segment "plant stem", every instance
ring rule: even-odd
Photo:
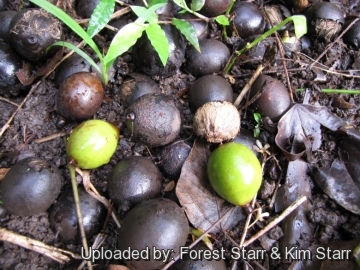
[[[80,205],[80,201],[78,192],[77,181],[76,183],[75,167],[72,165],[68,165],[68,169],[69,169],[72,187],[75,204],[76,212],[78,220],[78,224],[79,226],[82,244],[85,251],[85,256],[88,257],[89,255],[89,250],[86,238],[85,230],[83,226],[83,222]],[[91,270],[92,266],[91,261],[87,261],[88,268]]]
[[[289,22],[292,21],[293,18],[292,17],[288,17],[280,23],[269,30],[263,34],[257,37],[253,42],[249,43],[244,47],[240,50],[235,52],[224,69],[224,74],[228,74],[231,69],[233,66],[236,60],[236,58],[246,51],[250,49],[263,40],[267,37],[271,35],[280,29]]]
[[[322,92],[329,94],[360,94],[360,90],[341,89],[322,89]],[[300,88],[295,90],[297,92],[302,92],[306,89],[302,88]]]

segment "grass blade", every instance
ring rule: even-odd
[[[87,32],[90,37],[94,36],[102,30],[110,20],[115,8],[115,0],[101,0],[96,7],[92,14],[88,25]]]
[[[94,68],[101,74],[102,73],[100,68],[99,67],[89,55],[88,55],[83,51],[74,45],[68,42],[62,41],[58,41],[51,45],[49,48],[53,46],[60,46],[65,47],[72,50],[78,54],[84,59]]]

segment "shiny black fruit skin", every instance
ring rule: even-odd
[[[124,81],[120,87],[120,97],[123,102],[128,106],[132,105],[138,98],[144,95],[149,94],[153,94],[161,92],[159,87],[156,82],[147,76],[143,74],[139,73],[129,73],[128,78],[124,80]]]
[[[231,2],[231,0],[205,0],[204,6],[203,7],[199,12],[204,15],[208,17],[215,17],[225,12],[229,6]]]
[[[77,4],[76,9],[77,14],[84,18],[90,18],[93,12],[100,0],[79,0]]]
[[[0,12],[0,39],[7,43],[10,43],[10,28],[9,30],[10,23],[12,19],[17,13],[18,12],[10,10],[8,11],[4,11]]]
[[[358,49],[360,46],[360,21],[357,21],[352,25],[348,31],[344,34],[343,39],[346,44],[351,48],[354,49]],[[347,22],[344,27],[345,28],[351,23],[349,22]]]
[[[60,115],[66,119],[71,120],[84,120],[89,118],[95,114],[101,105],[104,95],[104,90],[100,79],[91,73],[87,72],[78,72],[68,77],[63,83],[58,91],[56,98],[56,107],[57,111]]]
[[[19,216],[27,216],[41,213],[47,210],[59,195],[62,184],[62,179],[61,174],[57,168],[44,160],[36,157],[30,157],[22,160],[13,165],[4,178],[0,183],[0,198],[3,203],[2,206],[11,214]]]
[[[41,9],[25,9],[14,16],[10,23],[10,41],[15,50],[23,57],[31,61],[40,61],[46,59],[48,56],[46,49],[54,43],[61,40],[62,36],[62,28],[60,22],[45,11]],[[58,47],[53,50],[59,49]]]
[[[245,39],[252,36],[262,34],[265,28],[265,20],[262,14],[256,5],[246,2],[235,2],[235,3],[231,11],[233,18],[232,24],[235,28],[238,34],[241,38]]]
[[[5,43],[0,43],[0,94],[3,95],[9,96],[9,94],[14,94],[14,95],[18,94],[18,91],[21,85],[15,73],[21,69],[23,65],[23,61],[11,47],[11,46]]]
[[[78,54],[74,54],[65,60],[56,68],[54,82],[56,88],[60,88],[61,84],[70,76],[75,73],[82,72],[90,72],[90,64],[79,55]]]
[[[230,51],[225,44],[220,41],[213,39],[204,39],[199,41],[199,44],[201,52],[197,51],[194,46],[189,46],[186,51],[186,60],[187,58],[186,68],[193,76],[198,77],[215,73],[219,72],[226,64],[230,57]]]
[[[118,233],[118,242],[117,246],[119,250],[143,250],[149,247],[149,260],[125,260],[125,264],[130,268],[134,270],[147,269],[157,269],[165,264],[161,261],[154,260],[154,256],[152,251],[152,247],[165,250],[173,250],[172,256],[175,257],[179,252],[180,246],[184,246],[186,242],[189,228],[187,219],[183,209],[179,207],[176,203],[168,199],[153,199],[144,202],[134,207],[124,218]]]
[[[179,105],[175,99],[170,96],[162,94],[147,94],[139,98],[131,105],[127,111],[127,119],[126,123],[127,127],[135,138],[148,146],[155,147],[165,145],[175,140],[180,132],[182,119]]]
[[[121,160],[113,169],[108,179],[107,188],[110,199],[114,202],[116,206],[119,206],[121,210],[128,210],[128,208],[141,202],[144,200],[155,198],[160,194],[162,186],[162,176],[159,170],[153,162],[146,158],[141,156],[133,156]]]
[[[215,75],[205,75],[196,80],[191,86],[188,94],[190,110],[194,112],[200,107],[206,103],[212,101],[224,101],[233,102],[233,91],[231,85],[223,78],[219,76]]]
[[[182,64],[185,56],[185,44],[184,39],[180,32],[172,25],[161,25],[161,27],[164,31],[169,43],[170,53],[167,62],[166,66],[164,67],[157,53],[147,37],[146,32],[141,36],[133,47],[133,60],[136,67],[141,71],[149,75],[156,76],[170,76],[176,73]]]
[[[178,141],[178,142],[173,143],[164,147],[161,152],[161,168],[165,176],[171,179],[176,180],[179,178],[181,171],[183,165],[191,150],[191,146],[186,143],[182,141]]]
[[[251,106],[255,112],[259,112],[262,117],[269,117],[273,121],[278,121],[285,112],[289,109],[291,105],[291,101],[289,93],[285,86],[278,80],[267,75],[260,75],[255,81],[252,86],[250,92],[250,99],[259,92],[263,92],[255,101]]]
[[[53,231],[58,234],[59,238],[65,243],[75,243],[73,244],[81,243],[80,234],[73,193],[71,189],[62,193],[55,204],[51,208],[49,212],[49,217],[50,225]],[[95,234],[99,232],[102,227],[106,214],[106,208],[97,200],[88,193],[81,186],[78,189],[80,205],[86,237],[89,239]]]
[[[341,30],[344,23],[344,17],[342,12],[335,4],[327,2],[321,2],[315,4],[307,9],[304,14],[307,18],[308,34],[317,38],[323,38],[327,41],[329,41],[335,37]]]

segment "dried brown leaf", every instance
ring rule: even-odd
[[[231,209],[232,209],[222,221],[220,226],[216,227],[211,231],[215,233],[220,231],[221,227],[226,230],[231,228],[245,218],[241,208],[233,205],[220,198],[211,187],[207,177],[207,162],[210,152],[205,142],[197,139],[191,151],[182,168],[181,174],[176,187],[176,194],[190,221],[194,227],[205,231],[226,213]]]
[[[344,126],[345,126],[345,122],[340,118],[333,114],[325,107],[300,104],[295,104],[280,120],[278,124],[278,132],[276,136],[275,141],[278,146],[283,152],[286,157],[291,161],[295,160],[301,157],[306,150],[311,151],[317,150],[321,144],[321,124],[334,132]]]
[[[286,208],[300,197],[305,196],[309,199],[311,198],[310,176],[308,178],[308,164],[299,159],[294,161],[289,162],[285,183],[279,190],[276,199],[275,210],[278,212]],[[314,229],[306,217],[312,206],[309,200],[307,200],[295,210],[283,221],[281,226],[283,231],[284,236],[280,240],[280,248],[284,253],[285,249],[296,245],[301,248],[309,246],[313,239]]]
[[[335,160],[330,168],[322,168],[312,167],[311,172],[315,181],[326,194],[340,205],[355,214],[360,215],[360,188],[356,185],[348,172],[346,167],[343,161]]]

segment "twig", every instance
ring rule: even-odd
[[[288,85],[288,89],[290,97],[292,103],[294,103],[293,92],[292,85],[290,81],[289,75],[287,69],[284,55],[284,51],[282,42],[280,38],[279,39],[279,35],[276,31],[275,36],[279,50],[281,57],[283,67],[286,79]]]
[[[31,87],[31,89],[27,95],[21,103],[20,103],[15,111],[10,117],[6,123],[2,128],[0,132],[0,138],[4,133],[10,126],[11,122],[12,122],[16,115],[20,110],[22,107],[30,97],[37,88],[41,82],[42,81],[39,81]]]
[[[77,185],[75,173],[75,167],[69,163],[68,167],[70,174],[71,182],[73,193],[76,211],[81,238],[82,244],[85,251],[85,256],[89,258],[89,250],[87,242],[85,230],[83,225],[83,221],[80,204],[80,200]],[[92,270],[92,264],[90,260],[86,262],[89,269],[90,270]]]
[[[273,220],[266,226],[261,230],[243,243],[242,247],[245,247],[251,244],[252,243],[267,232],[274,227],[280,222],[284,219],[293,211],[298,207],[304,202],[308,199],[307,198],[306,196],[303,196],[290,205],[286,210],[284,210],[282,214],[281,214]]]
[[[308,70],[310,70],[328,51],[334,44],[338,42],[343,35],[349,30],[352,25],[356,23],[359,19],[360,18],[356,18],[355,20],[351,22],[348,26],[333,42],[329,44],[321,54],[315,60],[308,68]]]
[[[49,141],[54,139],[60,137],[67,135],[67,132],[63,131],[64,132],[61,132],[47,136],[34,140],[35,143],[41,143]]]
[[[4,228],[0,228],[0,241],[3,241],[18,245],[25,248],[36,252],[44,255],[56,261],[61,264],[63,264],[70,261],[70,258],[64,254],[70,255],[73,258],[77,259],[81,259],[81,257],[69,251],[60,249],[52,246],[47,245],[40,241],[24,236],[8,230]]]
[[[90,180],[90,176],[89,171],[83,171],[78,168],[76,168],[76,172],[78,172],[81,176],[83,180],[83,184],[86,191],[92,196],[103,204],[104,204],[106,208],[108,208],[110,204],[108,200],[104,197],[100,195],[100,194],[93,185]],[[113,210],[112,209],[111,214],[113,219],[118,227],[119,228],[121,227],[120,223],[117,218]]]
[[[111,17],[111,21],[113,19],[115,19],[125,14],[130,12],[131,10],[131,8],[130,7],[126,7],[124,8],[119,10],[113,13]],[[85,24],[89,22],[91,20],[88,18],[86,19],[79,19],[75,21],[79,24]]]
[[[99,233],[96,237],[92,246],[93,251],[94,250],[97,249],[105,242],[107,235],[103,234],[104,233]],[[86,260],[83,260],[81,264],[79,265],[77,269],[78,269],[78,270],[83,268],[87,262]]]
[[[2,97],[0,97],[0,100],[8,103],[18,107],[20,105],[6,98]]]
[[[242,247],[246,237],[250,222],[251,221],[252,213],[251,213],[249,214],[248,215],[245,224],[243,232],[239,243],[239,247]],[[238,263],[237,259],[235,262],[234,260],[231,269],[231,270],[235,270],[237,265],[237,261]],[[252,208],[254,207],[256,199],[256,194],[252,201]]]
[[[236,99],[233,104],[234,104],[235,107],[239,106],[239,105],[244,97],[251,87],[254,82],[258,77],[265,67],[265,65],[261,64],[260,64],[255,71],[252,76],[246,84]]]
[[[222,221],[225,216],[235,209],[235,207],[234,207],[232,208],[231,208],[220,218],[213,224],[198,238],[189,246],[189,249],[193,248],[196,244],[200,242],[208,233]],[[177,261],[180,257],[180,255],[177,255],[174,259],[165,265],[162,269],[162,270],[166,270],[167,269]]]

